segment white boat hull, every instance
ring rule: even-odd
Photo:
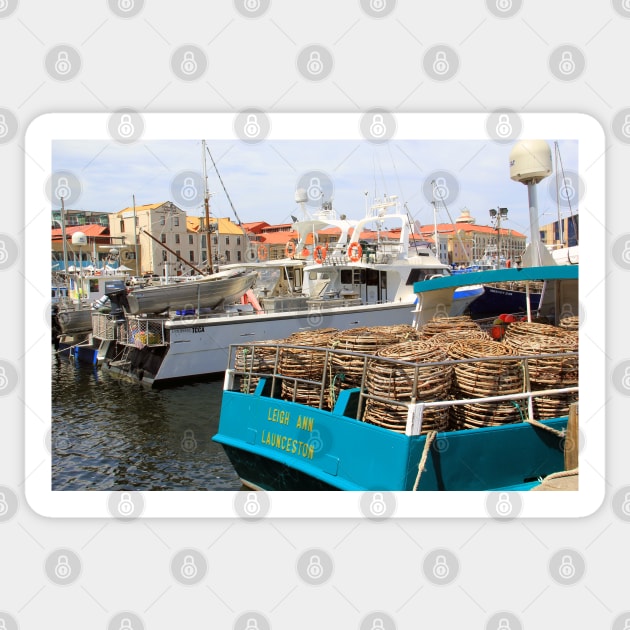
[[[152,382],[223,372],[226,368],[229,345],[234,344],[285,338],[292,333],[302,330],[331,327],[343,330],[357,327],[406,324],[412,324],[414,302],[402,302],[395,304],[365,305],[356,307],[296,312],[242,315],[231,318],[207,318],[170,323],[170,346]],[[454,316],[461,315],[476,295],[471,294],[454,300],[449,315]]]

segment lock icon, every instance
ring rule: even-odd
[[[197,71],[198,67],[197,61],[195,59],[193,51],[186,51],[184,54],[183,60],[180,67],[183,73],[187,75],[192,75]]]
[[[6,498],[4,493],[0,492],[0,516],[4,516],[8,511],[9,507],[7,503]]]
[[[197,447],[197,442],[195,438],[192,430],[188,429],[184,431],[184,434],[181,441],[182,449],[186,452],[194,452]]]
[[[9,384],[5,369],[3,366],[0,366],[0,390],[4,390],[8,385]]]
[[[562,198],[566,201],[570,201],[575,196],[575,190],[571,178],[567,177],[562,179],[562,185],[560,189],[560,193]]]
[[[131,499],[131,495],[127,492],[123,492],[121,495],[118,506],[118,512],[124,516],[128,516],[133,513],[135,507]]]
[[[322,577],[323,573],[323,568],[320,557],[316,555],[310,557],[309,563],[306,570],[308,576],[313,579],[318,579]]]
[[[443,51],[438,51],[435,55],[434,61],[432,66],[434,73],[441,76],[445,74],[449,71],[450,67],[449,63],[446,57],[446,53]]]
[[[559,569],[560,577],[567,580],[573,578],[576,572],[576,568],[570,555],[563,555]]]
[[[8,7],[8,0],[0,0],[0,12],[5,11]],[[0,626],[0,630],[2,630],[2,626]],[[1,621],[3,622],[3,620],[0,620]]]
[[[65,555],[60,555],[58,558],[57,563],[54,569],[54,572],[57,577],[61,579],[66,579],[70,577],[72,570],[69,564],[68,557]]]
[[[575,72],[576,66],[573,56],[572,51],[564,51],[561,56],[559,67],[560,72],[565,75],[569,75]]]
[[[499,11],[504,12],[511,10],[512,6],[512,0],[496,0],[496,6]]]
[[[126,12],[131,11],[134,7],[134,0],[118,0],[118,7],[121,11]]]
[[[0,240],[0,264],[2,264],[7,261],[9,255],[4,240]]]
[[[382,516],[385,512],[387,507],[382,493],[376,492],[374,494],[370,504],[370,511],[373,515],[378,516]]]
[[[188,555],[184,557],[184,560],[181,569],[181,573],[184,578],[189,579],[193,579],[197,575],[198,571],[197,567],[192,556]]]
[[[323,65],[319,51],[312,51],[309,56],[309,59],[307,63],[307,70],[310,74],[315,75],[320,74],[323,70]]]
[[[384,623],[382,618],[375,618],[372,623],[371,630],[385,630]]]
[[[509,494],[502,492],[504,493],[500,493],[496,506],[496,510],[498,514],[502,516],[506,516],[510,514],[512,510],[512,505],[509,498]]]
[[[624,498],[624,502],[622,504],[621,509],[625,516],[630,516],[630,492],[625,494]]]
[[[626,137],[630,138],[630,114],[629,114],[624,117],[624,122],[621,129],[622,134]]]
[[[245,630],[259,630],[259,626],[257,620],[253,618],[249,618],[247,621]]]
[[[622,384],[624,388],[625,389],[630,390],[630,367],[626,367],[624,373],[624,375],[622,379]]]
[[[433,319],[435,319],[448,318],[448,314],[447,312],[444,304],[440,303],[436,307],[435,313]]]
[[[257,497],[255,493],[248,493],[246,503],[245,501],[244,508],[245,512],[250,516],[256,516],[260,511],[261,507]]]
[[[630,11],[630,0],[623,0],[622,4],[622,8],[626,11]]]
[[[58,54],[57,59],[54,65],[55,72],[60,75],[65,75],[69,73],[72,68],[71,63],[69,59],[67,51],[59,51]]]
[[[131,137],[134,133],[135,129],[129,114],[122,114],[118,128],[118,133],[121,137],[126,138]]]
[[[259,10],[261,5],[260,0],[245,0],[244,7],[247,11],[252,12]]]
[[[626,241],[623,252],[622,253],[622,259],[625,263],[630,264],[630,241]]]
[[[55,189],[55,196],[60,199],[65,198],[63,199],[70,197],[71,191],[67,177],[60,177],[58,180],[57,185]]]
[[[192,177],[186,177],[184,181],[181,191],[181,195],[185,200],[190,201],[196,197],[198,192]]]
[[[6,622],[5,619],[0,619],[0,630],[7,630]],[[3,10],[2,4],[0,2],[0,11]]]
[[[369,130],[371,135],[376,138],[380,138],[384,136],[387,130],[384,121],[382,114],[374,114],[371,125]]]
[[[624,623],[624,625],[623,630],[630,630],[630,618],[627,618]]]
[[[369,5],[371,10],[375,12],[379,12],[383,11],[386,7],[387,3],[386,0],[370,0],[370,1]]]
[[[259,135],[261,130],[259,122],[256,114],[250,114],[247,116],[246,123],[244,128],[244,132],[248,137],[253,138]]]
[[[121,620],[121,624],[120,625],[119,630],[133,630],[133,627],[130,618],[125,617]]]
[[[6,123],[6,119],[5,115],[0,115],[0,138],[3,138],[8,135],[9,129],[7,124]]]
[[[436,578],[440,579],[444,579],[449,576],[450,571],[444,555],[438,555],[436,558],[435,563],[433,567],[433,573]]]
[[[511,630],[511,627],[507,618],[501,618],[498,623],[497,630]]]
[[[513,131],[513,129],[507,114],[499,114],[499,120],[496,127],[496,132],[499,137],[505,138],[511,135]]]
[[[565,317],[569,317],[573,316],[573,312],[570,304],[567,303],[563,304],[561,315],[559,319],[563,319]]]
[[[450,192],[448,187],[446,183],[446,179],[442,177],[438,177],[435,181],[435,193],[438,198],[445,200],[449,196]]]
[[[309,187],[307,189],[307,195],[309,199],[315,201],[319,199],[323,195],[323,191],[321,189],[321,183],[319,177],[313,177],[310,181]]]

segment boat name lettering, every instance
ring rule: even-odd
[[[286,436],[262,430],[261,435],[261,443],[292,454],[296,454],[307,459],[313,459],[314,455],[314,445]]]
[[[306,416],[299,415],[297,421],[296,427],[307,431],[312,432],[313,430],[314,418]]]
[[[290,420],[290,412],[276,408],[270,407],[268,410],[268,421],[275,422],[280,423],[278,424],[288,425]]]
[[[204,331],[206,329],[202,326],[198,327],[192,327],[192,332],[195,333],[200,333]]]
[[[195,333],[200,333],[205,331],[205,327],[201,326],[202,327],[196,327],[174,328],[172,329],[171,334],[180,335]]]

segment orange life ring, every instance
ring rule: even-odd
[[[362,247],[360,243],[356,242],[352,242],[348,247],[347,254],[351,261],[356,262],[360,260],[362,256]]]
[[[314,260],[316,264],[322,264],[326,258],[327,254],[327,248],[320,245],[317,245],[314,250]]]
[[[260,244],[261,245],[258,245],[257,251],[258,259],[263,261],[267,259],[268,255],[268,251],[264,245]]]
[[[285,249],[285,253],[286,257],[291,258],[293,258],[296,251],[296,245],[295,241],[291,240],[289,240],[286,245]]]
[[[506,268],[510,268],[511,266],[511,261],[512,260],[508,259],[506,261]]]

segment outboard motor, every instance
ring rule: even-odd
[[[129,306],[127,298],[127,288],[124,282],[120,280],[105,281],[105,295],[109,298],[111,305],[111,310],[110,314],[112,318],[119,320],[124,319],[124,309],[129,309]]]

